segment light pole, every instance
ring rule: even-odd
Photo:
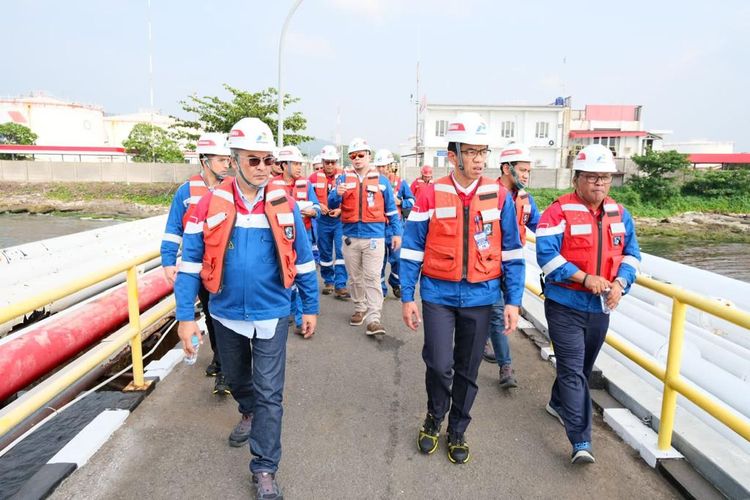
[[[284,97],[282,86],[282,57],[284,44],[284,40],[289,23],[294,13],[303,0],[295,0],[287,16],[282,29],[279,42],[278,69],[278,103],[277,116],[278,120],[277,137],[277,142],[279,147],[283,147],[283,95]]]

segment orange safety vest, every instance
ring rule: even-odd
[[[526,243],[527,224],[531,214],[531,205],[529,201],[529,194],[524,190],[522,189],[517,191],[515,199],[515,207],[520,238],[522,246]]]
[[[291,186],[286,181],[282,175],[273,177],[269,183],[272,186],[277,186],[285,190],[285,192],[297,202],[302,201],[308,201],[308,180],[304,178],[296,179]],[[309,229],[313,226],[310,217],[303,217],[303,221],[307,229]]]
[[[189,187],[189,192],[190,196],[188,200],[188,205],[182,220],[183,224],[183,228],[186,227],[188,220],[192,216],[199,201],[205,194],[209,192],[209,189],[201,175],[194,175],[188,179]]]
[[[430,220],[426,239],[422,273],[432,278],[455,282],[465,279],[472,283],[488,281],[501,276],[502,249],[501,220],[501,200],[505,200],[506,192],[505,188],[488,178],[482,177],[468,208],[464,206],[449,175],[435,181],[434,192],[435,196],[434,213]]]
[[[384,196],[380,188],[378,170],[372,169],[365,174],[364,182],[360,183],[359,178],[356,172],[347,172],[344,177],[347,190],[344,194],[341,206],[342,222],[347,223],[356,223],[360,222],[371,223],[386,222],[384,202]]]
[[[234,228],[236,214],[234,178],[228,177],[217,186],[211,197],[203,229],[204,239],[204,251],[202,267],[200,275],[204,287],[211,293],[218,293],[222,286],[225,254]],[[284,190],[280,189],[267,188],[265,194],[264,211],[273,235],[280,272],[280,278],[285,288],[291,287],[296,276],[296,253],[294,249],[295,231],[293,208],[293,202],[289,200]]]
[[[610,281],[615,278],[624,257],[623,253],[625,245],[626,232],[619,205],[612,199],[608,197],[603,202],[601,219],[597,219],[574,192],[559,197],[556,202],[560,204],[566,224],[560,255],[586,273],[592,275],[599,275]],[[580,283],[556,283],[567,288],[591,292]]]
[[[328,207],[328,195],[332,189],[335,189],[335,179],[344,172],[340,167],[336,167],[333,178],[330,180],[322,170],[315,173],[314,180],[314,189],[321,207]]]

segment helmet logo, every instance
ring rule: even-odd
[[[480,134],[486,134],[487,132],[487,128],[486,124],[482,122],[478,125],[475,133]]]
[[[230,132],[230,136],[233,137],[244,137],[245,135],[241,129],[232,129]]]
[[[463,123],[456,122],[454,123],[450,123],[448,129],[448,131],[465,131],[465,128]]]
[[[198,146],[214,146],[216,145],[214,141],[213,140],[205,139],[201,139],[203,140],[199,140],[197,143]]]
[[[261,143],[269,142],[267,133],[266,132],[262,132],[257,136],[256,141],[256,142]]]
[[[582,150],[578,155],[577,159],[580,160],[586,160],[586,155]]]
[[[518,155],[522,154],[522,151],[518,149],[511,149],[509,150],[505,150],[501,152],[501,157],[513,155]]]

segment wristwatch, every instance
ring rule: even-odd
[[[616,282],[621,286],[622,290],[625,290],[627,286],[627,282],[625,279],[621,277],[618,277],[613,280]]]

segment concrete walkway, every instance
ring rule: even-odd
[[[365,336],[363,327],[348,326],[352,305],[322,295],[318,332],[311,341],[289,334],[282,460],[278,478],[286,499],[347,498],[675,498],[677,494],[596,416],[593,441],[597,464],[573,467],[569,462],[570,447],[560,424],[543,411],[555,373],[551,365],[540,358],[537,348],[522,334],[514,333],[510,342],[520,387],[508,392],[497,387],[497,367],[483,362],[478,381],[480,387],[467,436],[473,459],[468,465],[458,466],[447,461],[443,439],[437,453],[425,457],[416,450],[416,433],[425,413],[424,367],[421,357],[422,333],[409,333],[400,321],[400,303],[391,297],[386,300],[384,322],[389,334],[380,342]],[[234,400],[211,395],[213,380],[202,375],[208,361],[209,349],[202,349],[200,361],[193,367],[180,365],[155,389],[90,461],[67,479],[50,498],[59,499],[134,499],[211,498],[234,499],[253,498],[248,466],[249,448],[229,448],[226,437],[239,418]]]

